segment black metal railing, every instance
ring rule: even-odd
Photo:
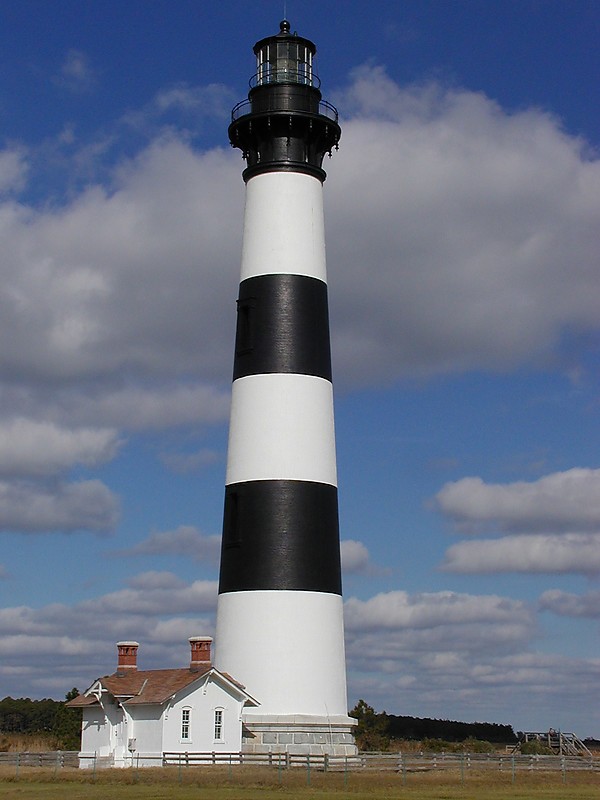
[[[242,117],[252,113],[252,104],[251,100],[247,99],[240,102],[232,109],[231,116],[232,122]],[[337,123],[338,121],[338,112],[335,106],[326,101],[322,100],[319,103],[319,115],[324,116]],[[261,113],[267,113],[275,111],[283,111],[287,113],[291,109],[282,109],[279,103],[278,98],[274,98],[272,106],[264,106],[264,99],[261,105]]]
[[[319,88],[321,84],[319,77],[310,70],[301,68],[297,69],[275,69],[269,68],[260,70],[250,78],[249,83],[250,87],[273,84],[288,84],[290,83],[304,85]]]

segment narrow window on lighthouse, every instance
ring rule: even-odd
[[[254,346],[253,325],[253,309],[255,305],[255,298],[245,298],[237,301],[237,311],[236,354],[240,355],[251,352]]]
[[[223,539],[223,545],[225,549],[240,547],[241,543],[241,537],[239,507],[239,496],[237,491],[233,490],[228,493],[226,498],[224,514]]]

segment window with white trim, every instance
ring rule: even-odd
[[[189,740],[190,738],[191,709],[189,708],[182,709],[181,724],[181,740]]]
[[[223,741],[223,709],[215,709],[214,714],[214,741]]]

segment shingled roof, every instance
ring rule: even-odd
[[[137,650],[139,646],[137,642],[129,641],[118,642],[118,663],[116,672],[98,679],[83,693],[66,704],[69,708],[81,708],[100,704],[101,693],[107,692],[119,701],[122,705],[163,704],[184,688],[204,679],[215,679],[246,698],[247,703],[259,705],[245,690],[245,687],[226,673],[221,672],[212,666],[210,656],[211,637],[198,636],[189,638],[191,649],[190,668],[184,668],[149,670],[137,670]]]
[[[85,707],[100,702],[93,688],[99,684],[124,705],[161,704],[165,702],[178,692],[209,674],[222,679],[241,693],[246,694],[243,686],[225,673],[220,672],[208,664],[195,670],[185,669],[171,669],[136,671],[122,673],[118,672],[98,679],[86,693],[75,698],[66,704],[71,708]]]

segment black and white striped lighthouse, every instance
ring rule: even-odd
[[[260,40],[254,47],[257,63],[248,98],[233,109],[229,133],[231,144],[241,150],[247,165],[243,173],[246,190],[241,279],[238,304],[216,637],[215,667],[238,678],[261,705],[244,713],[246,750],[284,750],[354,754],[353,721],[347,714],[334,425],[324,235],[322,184],[326,177],[321,161],[337,146],[341,133],[336,109],[322,100],[319,80],[313,71],[314,43],[292,32],[285,19],[276,35]]]

